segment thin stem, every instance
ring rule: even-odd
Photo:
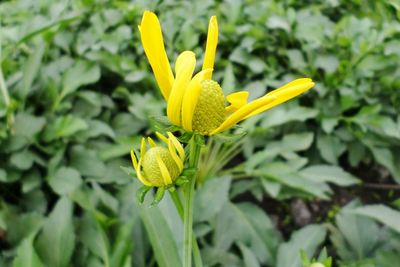
[[[197,241],[197,240],[193,233],[193,256],[195,264],[196,267],[203,267],[200,251]],[[175,205],[179,215],[182,220],[183,220],[184,216],[184,211],[182,203],[178,193],[175,191],[171,192],[170,190],[170,194],[173,201]]]
[[[193,224],[193,208],[194,190],[196,182],[196,173],[185,186],[184,195],[184,242],[183,263],[183,267],[192,267],[192,252],[193,230],[192,228]],[[194,135],[190,141],[189,146],[190,144],[189,167],[192,168],[197,168],[200,155],[201,146],[195,139],[201,136]]]

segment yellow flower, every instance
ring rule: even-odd
[[[137,174],[138,179],[146,186],[162,187],[172,185],[182,172],[185,158],[185,153],[182,146],[175,136],[168,132],[168,138],[159,133],[156,133],[159,138],[165,143],[167,147],[163,146],[159,146],[149,137],[147,138],[147,142],[150,147],[148,151],[146,147],[146,139],[142,137],[141,144],[141,148],[139,162],[137,159],[133,150],[131,150],[131,157],[134,168]]]
[[[139,29],[145,53],[152,68],[154,75],[162,94],[167,102],[167,115],[170,121],[175,125],[181,126],[187,131],[200,133],[204,135],[213,135],[226,130],[241,121],[267,110],[291,99],[308,90],[314,86],[314,82],[308,78],[297,79],[251,102],[247,101],[249,93],[245,91],[238,92],[228,95],[226,99],[231,104],[225,108],[225,98],[222,89],[217,82],[211,80],[218,38],[218,26],[216,17],[212,16],[209,23],[205,54],[201,71],[193,76],[196,63],[195,54],[190,51],[184,51],[178,57],[175,63],[175,77],[172,70],[165,50],[160,22],[153,12],[145,11]]]

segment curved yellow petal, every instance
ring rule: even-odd
[[[155,156],[156,156],[156,160],[162,176],[163,178],[164,184],[167,185],[172,184],[172,180],[169,172],[165,164],[162,160],[160,155],[158,154],[160,153],[156,153]]]
[[[274,96],[267,96],[269,97],[264,97],[257,99],[242,107],[231,115],[216,129],[211,132],[210,135],[213,135],[223,131],[231,127],[245,118],[255,110],[256,110],[263,106],[267,105],[272,102],[276,99]]]
[[[176,149],[172,141],[173,140],[169,140],[168,145],[168,147],[170,154],[178,167],[179,171],[181,172],[183,169],[183,162],[179,157],[176,151]]]
[[[245,91],[239,91],[241,92],[236,92],[231,94],[226,97],[227,101],[231,104],[230,106],[226,107],[226,111],[229,112],[234,112],[241,108],[242,107],[247,104],[247,100],[248,98],[249,92]]]
[[[184,149],[182,145],[177,139],[171,132],[167,132],[167,134],[169,138],[169,140],[171,140],[178,152],[181,159],[184,160],[185,156],[185,154]]]
[[[157,145],[151,137],[148,137],[147,140],[150,146],[153,147],[157,147]]]
[[[175,68],[176,72],[176,78],[173,85],[168,102],[167,109],[167,115],[172,124],[181,125],[181,116],[182,102],[185,92],[193,74],[196,62],[195,55],[192,51],[185,51],[179,55],[177,59]]]
[[[209,22],[207,38],[206,47],[203,65],[202,68],[203,70],[208,69],[213,69],[214,65],[216,50],[217,45],[218,41],[218,25],[216,16],[212,16]],[[206,79],[211,79],[212,75],[212,71],[206,75]]]
[[[135,170],[139,169],[138,168],[138,164],[137,159],[133,150],[131,150],[130,153],[132,162]]]
[[[160,132],[156,131],[156,133],[157,137],[161,140],[166,144],[168,144],[168,138],[167,138],[162,134]]]
[[[201,82],[206,79],[207,76],[212,74],[212,69],[205,69],[196,74],[193,78],[189,83],[186,90],[183,98],[182,107],[182,124],[183,128],[187,131],[192,131],[192,123],[194,111],[197,103],[201,88]]]
[[[311,81],[305,81],[293,83],[293,82],[289,83],[290,85],[291,86],[286,85],[269,93],[265,96],[263,97],[271,97],[271,96],[276,98],[277,99],[267,105],[263,106],[258,109],[254,111],[245,118],[246,119],[267,110],[272,108],[289,100],[293,98],[310,89],[314,86],[315,83],[310,80],[312,79],[308,79]]]
[[[143,159],[139,159],[138,166],[138,168],[136,172],[137,174],[138,179],[145,185],[148,186],[152,186],[152,184],[148,181],[145,178],[142,174],[141,171],[141,160]]]
[[[173,73],[165,50],[161,27],[160,23],[157,17],[154,13],[149,11],[145,11],[143,15],[141,23],[139,27],[140,34],[142,43],[144,50],[152,69],[156,80],[164,98],[168,100],[170,93],[174,80]]]
[[[140,155],[141,153],[140,157],[143,158],[145,156],[146,152],[146,144],[145,139],[143,136],[141,140],[141,144]]]

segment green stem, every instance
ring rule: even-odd
[[[200,251],[197,241],[197,240],[193,233],[193,243],[192,241],[193,249],[193,254],[194,262],[196,267],[203,267]],[[175,191],[171,192],[170,190],[170,194],[173,201],[175,205],[179,215],[182,220],[183,220],[184,216],[184,211],[182,203],[178,193]]]
[[[183,267],[192,267],[192,252],[193,230],[192,228],[193,224],[193,206],[194,192],[196,181],[196,173],[184,187],[184,240],[183,263]],[[190,144],[189,167],[192,168],[197,168],[200,155],[201,145],[195,139],[201,136],[194,135],[190,141],[189,146]]]

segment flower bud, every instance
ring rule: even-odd
[[[140,158],[138,162],[132,149],[131,154],[132,162],[137,174],[138,179],[145,185],[151,187],[163,187],[172,185],[182,172],[184,163],[185,155],[183,147],[179,142],[172,134],[168,132],[168,138],[158,133],[157,135],[167,146],[163,146],[157,145],[151,138],[147,138],[147,142],[151,149],[147,150],[146,138],[142,138]]]

